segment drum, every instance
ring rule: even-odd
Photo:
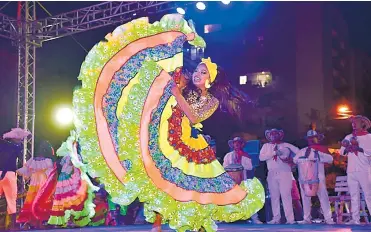
[[[243,173],[244,169],[242,165],[238,164],[231,164],[225,168],[226,171],[232,178],[237,184],[241,184],[241,183],[243,179]]]
[[[316,196],[318,191],[319,186],[318,169],[318,160],[310,160],[306,158],[299,158],[298,161],[299,182],[304,191],[305,195],[309,197]]]

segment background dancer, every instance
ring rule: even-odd
[[[54,151],[50,143],[46,141],[42,141],[40,145],[38,150],[33,158],[29,159],[25,165],[21,168],[17,170],[17,173],[27,179],[30,179],[27,193],[25,201],[20,213],[17,219],[17,223],[24,223],[23,228],[28,229],[36,227],[37,228],[42,228],[42,220],[38,219],[50,215],[39,215],[38,218],[33,215],[32,210],[32,205],[35,198],[37,194],[40,189],[45,183],[49,174],[50,174],[54,167]],[[38,204],[43,204],[46,202],[41,202]]]
[[[62,157],[59,168],[56,166],[49,176],[47,181],[37,195],[32,207],[34,212],[40,211],[41,202],[50,202],[51,209],[47,224],[63,227],[79,227],[88,225],[95,214],[95,205],[93,204],[94,192],[99,190],[99,188],[93,185],[86,173],[86,166],[82,163],[78,152],[77,135],[73,132],[66,142],[65,141],[57,151],[57,156]]]

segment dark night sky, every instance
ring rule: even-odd
[[[70,104],[72,100],[72,89],[79,84],[76,78],[86,53],[70,36],[61,39],[44,43],[42,48],[37,50],[37,85],[36,89],[37,97],[36,106],[37,110],[36,123],[36,139],[49,139],[56,147],[62,142],[68,134],[70,128],[61,128],[55,125],[52,112],[57,104]],[[1,120],[0,125],[0,134],[15,125],[15,119],[16,109],[15,105],[17,77],[16,72],[17,53],[15,47],[12,47],[9,41],[0,38],[0,70],[2,75],[0,79],[0,96],[2,109],[0,113]],[[189,12],[188,16],[201,25],[205,23],[214,23],[218,21],[228,22],[228,26],[236,28],[236,33],[228,36],[238,36],[238,25],[248,26],[258,19],[261,11],[270,2],[235,2],[226,7],[219,3],[208,3],[207,12]],[[371,23],[371,2],[342,2],[336,4],[343,11],[345,19],[349,22],[350,36],[350,41],[353,47],[361,49],[371,53]],[[76,35],[73,36],[88,50],[116,27],[110,26]],[[44,2],[42,3],[53,15],[92,5],[100,2]],[[15,17],[16,15],[16,2],[12,2],[0,12]],[[39,18],[48,17],[39,7],[37,14]],[[7,2],[0,2],[0,9],[3,5]]]

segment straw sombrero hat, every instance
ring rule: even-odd
[[[28,131],[20,128],[12,128],[11,131],[8,132],[3,135],[3,139],[17,139],[21,140],[27,137],[32,134]]]
[[[357,116],[352,116],[349,118],[351,122],[355,121],[356,120],[361,120],[362,122],[365,126],[367,130],[371,128],[371,122],[367,117],[360,115],[355,115]]]
[[[203,135],[207,143],[211,146],[217,145],[216,144],[216,143],[214,139],[212,139],[210,135]]]
[[[273,137],[274,134],[278,133],[279,139],[280,140],[282,140],[284,136],[284,132],[283,130],[279,130],[274,128],[275,129],[267,130],[265,132],[265,136],[268,141],[271,142],[274,140]]]
[[[317,137],[320,141],[324,139],[325,136],[322,134],[317,133],[315,130],[309,130],[306,135],[305,138],[307,139],[311,139]]]
[[[228,144],[230,148],[233,148],[233,143],[236,142],[240,142],[242,144],[242,148],[245,144],[245,141],[240,137],[236,137],[233,139],[228,141]]]

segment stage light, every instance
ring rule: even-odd
[[[226,5],[228,5],[231,1],[226,0],[222,0],[221,2]]]
[[[59,123],[61,125],[68,125],[72,123],[73,122],[74,114],[72,110],[68,107],[62,107],[58,109],[57,109],[55,114],[55,118],[58,124]]]
[[[205,10],[206,9],[206,5],[202,2],[197,2],[196,6],[197,8],[197,9],[201,10]]]
[[[179,14],[184,15],[185,14],[185,10],[183,8],[179,7],[176,9]]]

